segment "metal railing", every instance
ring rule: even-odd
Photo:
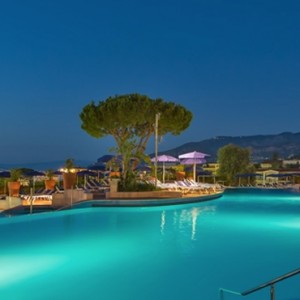
[[[240,296],[246,296],[253,293],[270,286],[270,300],[275,300],[275,284],[286,279],[294,276],[300,273],[300,268],[298,268],[298,269],[277,277],[274,279],[262,284],[250,289],[246,290],[242,292],[238,292],[227,289],[221,288],[219,290],[220,300],[224,300],[224,292]]]

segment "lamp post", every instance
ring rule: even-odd
[[[155,118],[155,162],[154,167],[155,165],[155,187],[157,187],[157,164],[158,148],[158,122],[160,117],[160,113],[156,113]]]

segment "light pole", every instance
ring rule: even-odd
[[[156,113],[155,118],[155,166],[154,164],[155,168],[155,187],[157,187],[157,164],[158,148],[158,122],[160,117],[160,113]]]

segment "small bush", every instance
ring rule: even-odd
[[[126,178],[121,177],[121,179],[118,186],[118,190],[121,192],[129,192],[148,191],[152,191],[156,189],[153,185],[137,179],[136,174],[133,172],[128,172]]]

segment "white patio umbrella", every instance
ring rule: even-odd
[[[157,162],[162,162],[163,164],[163,184],[165,181],[165,163],[177,162],[180,161],[176,158],[172,156],[168,155],[159,155],[161,156],[157,156]],[[155,157],[150,160],[153,162],[155,162]]]
[[[186,154],[179,155],[180,163],[183,164],[192,164],[193,166],[193,178],[195,182],[196,180],[196,165],[198,164],[202,164],[206,162],[205,157],[210,156],[207,154],[195,151],[194,152],[184,153]]]

